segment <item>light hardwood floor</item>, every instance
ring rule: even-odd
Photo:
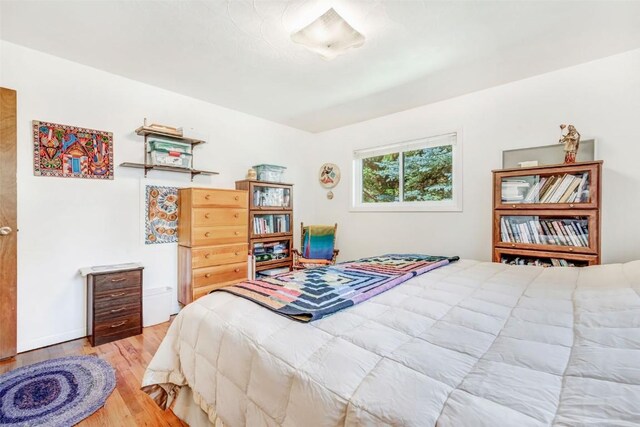
[[[106,402],[105,406],[77,425],[82,427],[107,426],[186,426],[170,411],[162,411],[140,388],[141,380],[146,368],[164,336],[170,324],[168,322],[143,329],[143,334],[95,347],[91,347],[87,339],[80,339],[20,354],[12,360],[0,362],[0,374],[16,368],[53,358],[75,355],[95,355],[109,362],[116,371],[117,386]]]

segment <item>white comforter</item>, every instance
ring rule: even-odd
[[[208,414],[210,420],[230,426],[308,426],[367,425],[455,426],[640,425],[640,261],[584,268],[559,268],[517,267],[463,260],[417,277],[357,306],[310,324],[297,323],[241,298],[218,291],[187,306],[175,320],[146,373],[143,385],[162,384],[165,390],[177,391],[177,386],[189,385],[196,401]]]

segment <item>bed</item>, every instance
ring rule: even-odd
[[[210,293],[184,308],[176,318],[144,375],[143,388],[163,407],[169,406],[191,425],[244,426],[309,426],[366,425],[447,426],[640,425],[640,261],[582,268],[541,268],[462,260],[414,278],[367,301],[306,325],[276,314],[252,302],[225,292]]]

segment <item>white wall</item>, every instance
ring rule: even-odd
[[[574,123],[584,139],[597,138],[599,157],[604,160],[603,187],[603,261],[608,263],[640,259],[640,226],[637,221],[640,206],[640,49],[630,52],[463,96],[323,133],[315,139],[312,170],[324,162],[336,162],[342,169],[342,183],[334,190],[335,198],[328,201],[319,185],[314,185],[312,194],[316,207],[311,218],[314,222],[339,223],[338,241],[342,260],[395,251],[453,255],[484,260],[491,260],[491,170],[501,168],[501,150],[551,144],[559,140],[559,123]],[[459,129],[463,130],[463,213],[442,212],[372,213],[349,212],[351,192],[351,163],[353,150],[423,137]]]
[[[85,287],[77,268],[94,265],[139,261],[145,264],[145,287],[167,286],[176,287],[177,244],[144,245],[143,217],[144,184],[158,184],[184,187],[192,185],[187,175],[152,172],[145,181],[141,170],[116,167],[114,181],[38,177],[33,175],[31,120],[41,120],[109,131],[114,134],[114,158],[116,166],[125,161],[143,161],[143,139],[132,133],[146,117],[155,122],[179,125],[198,130],[209,142],[195,149],[194,165],[199,168],[220,171],[220,176],[195,178],[193,185],[233,189],[235,180],[242,179],[251,165],[270,162],[287,166],[287,180],[299,184],[305,184],[299,147],[308,146],[310,134],[160,89],[8,43],[1,42],[0,85],[18,90],[18,352],[84,336],[85,332]],[[305,204],[294,198],[296,217],[303,215]],[[185,74],[175,78],[188,78],[188,69]]]
[[[319,134],[312,135],[8,43],[0,41],[0,85],[18,90],[18,218],[19,226],[18,281],[18,346],[20,352],[85,335],[85,289],[77,268],[90,265],[137,261],[145,263],[145,287],[176,286],[176,244],[143,245],[143,188],[145,184],[189,186],[188,176],[154,172],[145,180],[139,170],[116,167],[114,181],[34,177],[30,120],[42,120],[110,131],[114,134],[115,165],[125,161],[142,161],[142,139],[132,132],[146,117],[155,122],[179,125],[199,131],[210,142],[196,149],[195,167],[220,171],[219,177],[197,177],[192,185],[231,188],[252,164],[271,162],[288,166],[287,180],[296,184],[294,202],[296,223],[339,223],[338,244],[343,260],[374,254],[412,251],[489,260],[491,235],[491,169],[500,168],[501,150],[554,143],[559,138],[558,125],[562,122],[575,124],[585,139],[598,138],[600,158],[605,159],[603,205],[603,261],[616,262],[640,258],[640,227],[635,225],[640,207],[640,126],[640,50],[589,63]],[[463,212],[350,213],[351,157],[354,150],[463,129]],[[315,177],[323,162],[338,162],[344,175],[333,200],[327,200]]]

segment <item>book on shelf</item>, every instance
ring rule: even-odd
[[[561,197],[562,197],[573,180],[573,175],[566,174],[558,179],[557,183],[549,190],[549,194],[546,198],[546,203],[558,203]]]
[[[587,247],[589,246],[589,235],[588,231],[587,220],[583,219],[527,219],[527,217],[521,217],[517,220],[506,217],[500,217],[500,234],[503,242],[512,243],[522,243],[548,245]]]
[[[573,198],[569,203],[579,202],[577,203],[583,202],[587,202],[590,200],[589,181],[588,182],[589,175],[586,173],[584,173],[580,184]]]
[[[253,224],[254,234],[288,233],[290,229],[289,216],[284,214],[279,215],[263,215],[254,217]]]
[[[555,175],[540,178],[537,182],[531,185],[525,181],[519,180],[507,180],[502,182],[502,202],[509,202],[536,203],[579,203],[588,202],[590,196],[589,191],[588,173]],[[520,190],[529,188],[526,192]]]
[[[547,177],[543,177],[536,183],[526,195],[524,199],[525,204],[526,203],[533,203],[537,198],[540,193],[540,190],[544,187],[547,182],[548,178]]]

